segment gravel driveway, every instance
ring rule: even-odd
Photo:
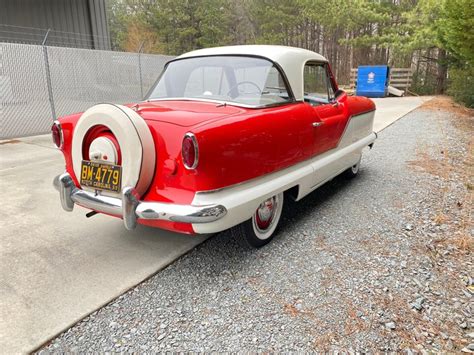
[[[438,98],[425,107],[415,110],[381,133],[372,151],[364,156],[360,176],[353,180],[335,179],[290,208],[278,235],[272,243],[259,250],[242,250],[227,232],[216,235],[173,264],[88,317],[52,341],[40,352],[131,351],[310,351],[316,350],[395,351],[404,349],[445,351],[474,350],[473,316],[474,266],[472,255],[472,144],[473,120],[471,114],[452,110],[448,99]]]

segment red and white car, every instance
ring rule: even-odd
[[[52,127],[53,140],[64,154],[67,171],[55,178],[54,184],[59,191],[63,208],[70,212],[76,204],[91,210],[90,215],[98,212],[123,219],[126,229],[134,229],[137,223],[188,234],[213,233],[232,228],[237,237],[254,247],[262,246],[271,240],[281,217],[283,205],[287,198],[300,199],[340,173],[357,175],[363,149],[374,144],[376,137],[373,128],[375,104],[367,98],[348,96],[338,88],[327,60],[315,52],[292,47],[253,45],[203,49],[184,54],[170,61],[145,100],[131,105],[99,104],[81,113],[60,118]]]

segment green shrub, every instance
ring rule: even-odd
[[[411,86],[409,90],[413,93],[420,95],[431,95],[435,94],[436,88],[436,76],[432,74],[417,74],[415,71],[412,78],[412,82]]]
[[[461,69],[459,68],[449,70],[449,75],[448,94],[452,96],[454,100],[465,105],[470,108],[474,108],[474,69],[471,65],[466,68]]]

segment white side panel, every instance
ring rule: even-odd
[[[374,111],[351,117],[341,138],[337,148],[330,151],[320,156],[315,157],[311,163],[314,173],[300,185],[299,193],[297,199],[298,200],[302,198],[309,193],[326,182],[339,174],[351,166],[355,165],[359,160],[364,146],[355,149],[345,150],[345,148],[362,140],[371,134],[373,125],[374,115]]]
[[[373,125],[374,121],[375,111],[371,111],[357,116],[352,116],[344,132],[338,145],[338,149],[349,145],[356,142],[361,139],[367,136],[373,132]]]
[[[297,199],[300,199],[322,184],[358,162],[363,149],[375,141],[376,135],[371,131],[374,113],[369,113],[353,117],[348,124],[337,148],[309,160],[280,171],[231,187],[208,192],[197,192],[192,204],[196,206],[211,204],[220,204],[226,207],[228,213],[221,219],[211,223],[193,224],[194,232],[199,233],[215,233],[229,228],[250,219],[260,203],[271,196],[295,186],[299,184],[299,193]]]

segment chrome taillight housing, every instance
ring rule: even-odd
[[[51,128],[52,138],[53,142],[57,148],[61,148],[63,144],[63,134],[61,126],[59,122],[60,121],[55,120]]]
[[[199,158],[199,151],[198,147],[197,140],[194,134],[189,132],[184,135],[182,146],[182,151],[181,151],[183,163],[186,169],[194,169],[197,167]]]

